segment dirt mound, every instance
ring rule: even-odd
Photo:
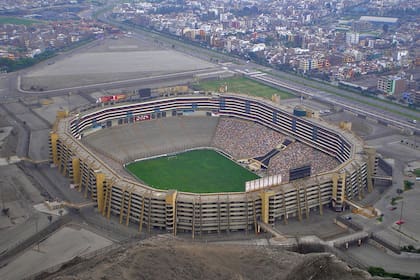
[[[343,280],[366,279],[384,279],[382,278],[371,277],[369,273],[365,271],[355,268],[351,268],[345,263],[341,261],[335,256],[331,254],[322,253],[324,254],[310,254],[304,255],[304,261],[294,267],[292,271],[288,275],[287,280],[299,280],[303,279],[322,280],[338,279]]]
[[[184,242],[180,241],[160,240],[153,239],[122,248],[105,256],[97,257],[62,270],[48,277],[43,274],[43,279],[54,279],[69,280],[90,279],[94,280],[117,279],[127,280],[136,279],[254,279],[283,279],[287,280],[308,279],[372,279],[368,273],[357,269],[352,269],[332,255],[328,254],[310,254],[306,255],[285,251],[277,247],[201,244]]]

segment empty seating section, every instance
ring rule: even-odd
[[[109,129],[104,129],[83,138],[88,144],[101,152],[109,154],[113,157],[123,162],[128,162],[136,159],[178,151],[189,148],[210,146],[211,142],[218,120],[217,118],[194,116],[196,117],[177,117],[145,121],[129,124],[129,128],[125,125],[113,127]]]

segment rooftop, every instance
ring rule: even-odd
[[[398,22],[398,18],[387,17],[369,16],[361,16],[360,19],[360,21],[376,22],[385,23],[390,23],[394,24]]]

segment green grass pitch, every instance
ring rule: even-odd
[[[287,92],[279,90],[269,86],[262,84],[250,79],[242,77],[234,77],[218,80],[201,81],[197,84],[193,86],[199,90],[212,91],[218,91],[220,86],[226,84],[228,88],[228,92],[239,93],[271,99],[273,94],[278,94],[282,99],[286,99],[295,97],[295,96]]]
[[[213,150],[195,150],[178,154],[174,156],[170,156],[135,162],[126,165],[126,169],[148,185],[158,189],[175,189],[179,191],[201,193],[232,192],[238,192],[245,191],[245,182],[259,178],[260,177]]]

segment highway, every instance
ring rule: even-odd
[[[167,74],[123,80],[85,85],[51,90],[45,90],[41,92],[37,92],[25,90],[21,88],[21,78],[20,74],[17,78],[16,84],[17,84],[16,88],[18,92],[23,93],[27,95],[35,95],[39,97],[43,97],[60,95],[64,95],[70,92],[77,92],[81,91],[86,92],[91,92],[96,90],[109,89],[117,89],[125,87],[130,87],[139,86],[139,84],[176,80],[180,80],[190,78],[192,79],[195,75],[211,74],[215,70],[194,70],[190,71],[187,71]]]
[[[412,111],[404,107],[377,99],[366,97],[359,94],[339,89],[331,85],[327,85],[317,81],[305,79],[288,73],[282,72],[222,53],[216,52],[207,48],[192,45],[164,34],[154,31],[147,31],[140,29],[118,22],[111,20],[105,12],[97,18],[102,21],[131,31],[136,38],[143,39],[151,38],[157,40],[170,46],[175,46],[177,50],[202,59],[210,60],[215,57],[228,62],[223,64],[229,70],[245,76],[251,79],[267,84],[289,90],[298,95],[309,97],[322,102],[341,107],[356,114],[377,120],[387,125],[391,125],[403,129],[408,129],[416,134],[420,134],[420,128],[407,117],[397,115],[400,114],[408,114],[414,117],[413,119],[420,120],[420,112]],[[343,97],[339,95],[346,95],[348,98]],[[275,74],[265,73],[267,71]],[[332,91],[338,94],[331,94]],[[369,104],[374,104],[374,106],[368,105]]]
[[[239,69],[231,69],[251,79],[262,82],[266,84],[277,86],[294,92],[305,97],[309,97],[316,100],[336,106],[339,106],[351,112],[384,122],[386,124],[392,125],[402,129],[410,129],[417,134],[420,134],[420,129],[414,124],[390,114],[386,114],[382,111],[376,110],[370,106],[362,104],[358,102],[353,102],[338,96],[317,89],[313,89],[305,86],[298,85],[292,82],[285,82],[274,76],[264,73],[258,71],[252,72],[243,71]]]
[[[276,87],[285,89],[294,93],[299,96],[309,97],[318,101],[341,107],[356,114],[377,120],[383,124],[390,125],[403,129],[412,131],[417,134],[420,134],[420,128],[414,124],[407,118],[387,111],[382,108],[385,108],[400,113],[409,113],[420,121],[420,112],[409,111],[403,107],[342,90],[319,82],[305,79],[286,73],[274,70],[266,67],[221,53],[184,42],[156,32],[150,32],[134,28],[125,24],[115,22],[107,17],[106,11],[98,16],[98,20],[129,30],[133,33],[133,37],[143,40],[156,40],[169,47],[174,45],[176,50],[202,59],[211,60],[215,57],[229,63],[220,64],[229,70],[238,74],[243,75],[251,79]],[[111,82],[95,84],[38,92],[23,90],[20,85],[21,73],[11,73],[7,74],[8,82],[4,83],[0,86],[0,102],[27,96],[47,97],[54,96],[65,95],[69,92],[88,92],[112,88],[132,87],[140,84],[182,79],[191,78],[196,74],[200,74],[204,72],[196,72],[191,71],[187,72]],[[338,93],[348,95],[350,99],[331,93],[332,90]],[[376,106],[367,105],[372,103]],[[325,88],[326,90],[319,89]]]

